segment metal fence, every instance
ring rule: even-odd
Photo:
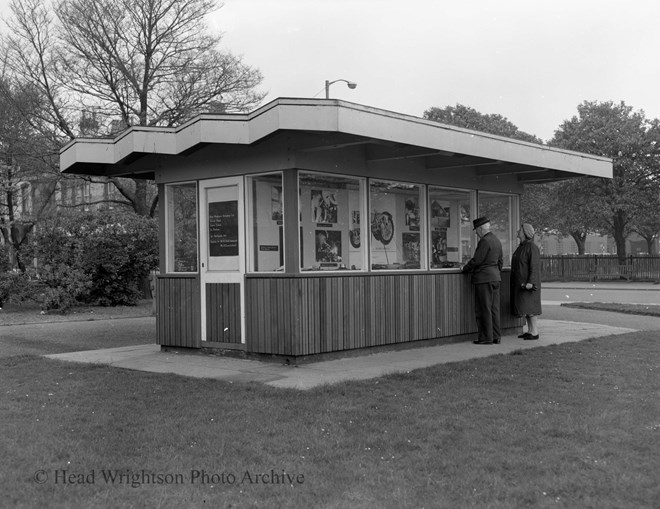
[[[608,280],[649,281],[660,281],[660,256],[629,256],[625,258],[625,263],[621,264],[617,256],[607,255],[560,255],[556,256],[541,256],[541,281],[604,281]]]

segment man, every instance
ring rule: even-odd
[[[474,255],[462,269],[463,273],[471,273],[475,292],[475,312],[478,329],[478,339],[473,343],[481,345],[499,344],[501,340],[500,325],[500,298],[501,272],[503,265],[503,257],[501,243],[494,234],[490,232],[490,220],[484,216],[473,220],[473,227],[479,239]]]

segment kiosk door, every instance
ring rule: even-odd
[[[243,179],[239,177],[226,178],[201,181],[199,186],[200,198],[200,253],[201,321],[202,341],[244,344],[244,290],[245,256],[244,204]]]

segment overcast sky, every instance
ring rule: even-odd
[[[502,114],[524,131],[548,140],[560,123],[576,114],[576,106],[585,100],[622,101],[653,118],[660,117],[660,28],[660,2],[653,0],[461,0],[224,0],[224,6],[209,19],[213,29],[224,32],[223,47],[260,69],[264,75],[263,90],[268,92],[267,101],[280,97],[325,97],[324,80],[346,79],[359,84],[353,91],[341,83],[332,84],[330,96],[420,117],[427,108],[463,104],[481,112]],[[6,15],[8,0],[0,0],[0,8]]]

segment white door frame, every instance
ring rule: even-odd
[[[246,266],[245,261],[245,213],[244,182],[243,177],[228,177],[199,181],[200,227],[200,280],[201,302],[201,342],[207,341],[207,334],[206,283],[238,283],[240,287],[241,343],[245,344],[245,311],[244,278]],[[238,224],[238,254],[234,256],[210,256],[209,203],[229,202],[237,200]]]

